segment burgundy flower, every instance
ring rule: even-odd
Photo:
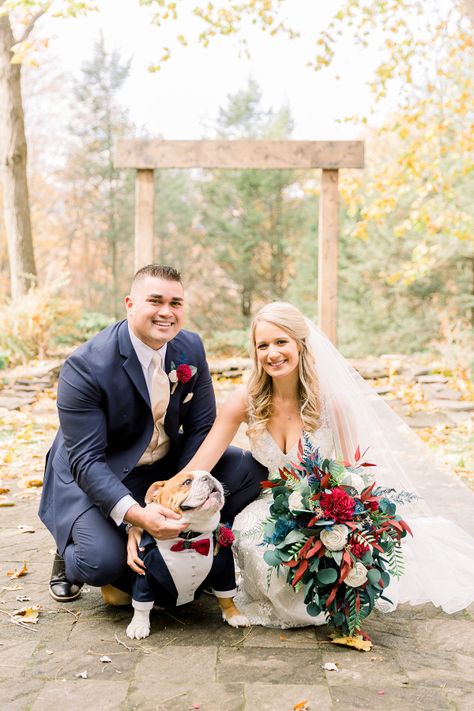
[[[177,381],[183,383],[187,383],[192,377],[192,372],[190,366],[186,364],[182,364],[177,367],[176,371]]]
[[[355,543],[351,543],[350,548],[353,555],[357,558],[361,558],[365,552],[369,551],[369,547],[366,545],[361,543],[353,542]]]
[[[324,493],[321,497],[320,503],[326,517],[333,519],[338,523],[342,523],[352,517],[355,506],[355,500],[351,497],[340,487],[336,487],[328,493]]]
[[[235,537],[232,531],[228,526],[224,525],[220,525],[217,534],[217,542],[222,546],[231,546],[235,539]]]

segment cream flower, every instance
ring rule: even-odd
[[[367,580],[367,568],[358,560],[350,571],[344,581],[348,586],[353,587],[358,587],[364,584]]]
[[[343,524],[338,524],[333,526],[332,526],[330,530],[323,529],[320,535],[320,539],[326,548],[330,551],[339,551],[343,549],[348,539],[348,528]]]
[[[288,498],[288,506],[291,511],[300,510],[305,510],[303,504],[302,493],[297,490],[291,493]]]
[[[353,473],[348,473],[344,478],[342,482],[343,485],[350,486],[354,488],[360,494],[366,486],[363,479],[359,474]]]
[[[176,369],[172,369],[174,370],[171,370],[168,376],[170,381],[173,383],[177,383],[178,379],[177,373]]]

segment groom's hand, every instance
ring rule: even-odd
[[[164,540],[177,537],[179,533],[187,528],[188,524],[180,521],[181,516],[172,510],[160,504],[152,503],[147,505],[143,508],[137,504],[131,507],[127,512],[124,518],[125,521],[146,530],[151,536],[160,540]]]

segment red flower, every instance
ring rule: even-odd
[[[228,526],[224,525],[220,525],[220,526],[217,532],[217,542],[222,546],[231,546],[235,539],[235,537],[232,531]]]
[[[192,372],[190,367],[186,364],[180,364],[176,370],[176,374],[178,382],[183,383],[187,383],[192,377]]]
[[[366,552],[370,549],[367,545],[355,542],[350,544],[350,546],[352,554],[357,558],[361,558],[365,552]]]
[[[379,507],[379,503],[378,500],[373,500],[369,501],[366,501],[365,503],[367,508],[371,510],[372,511],[377,511]]]
[[[351,497],[341,487],[336,487],[329,493],[324,493],[321,497],[320,503],[326,517],[333,519],[338,523],[342,523],[352,517],[355,506],[355,500]]]

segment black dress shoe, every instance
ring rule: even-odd
[[[66,577],[64,558],[56,551],[54,558],[53,566],[49,586],[49,592],[52,598],[59,602],[69,602],[75,600],[80,596],[81,590],[83,584],[74,584],[69,582]]]

